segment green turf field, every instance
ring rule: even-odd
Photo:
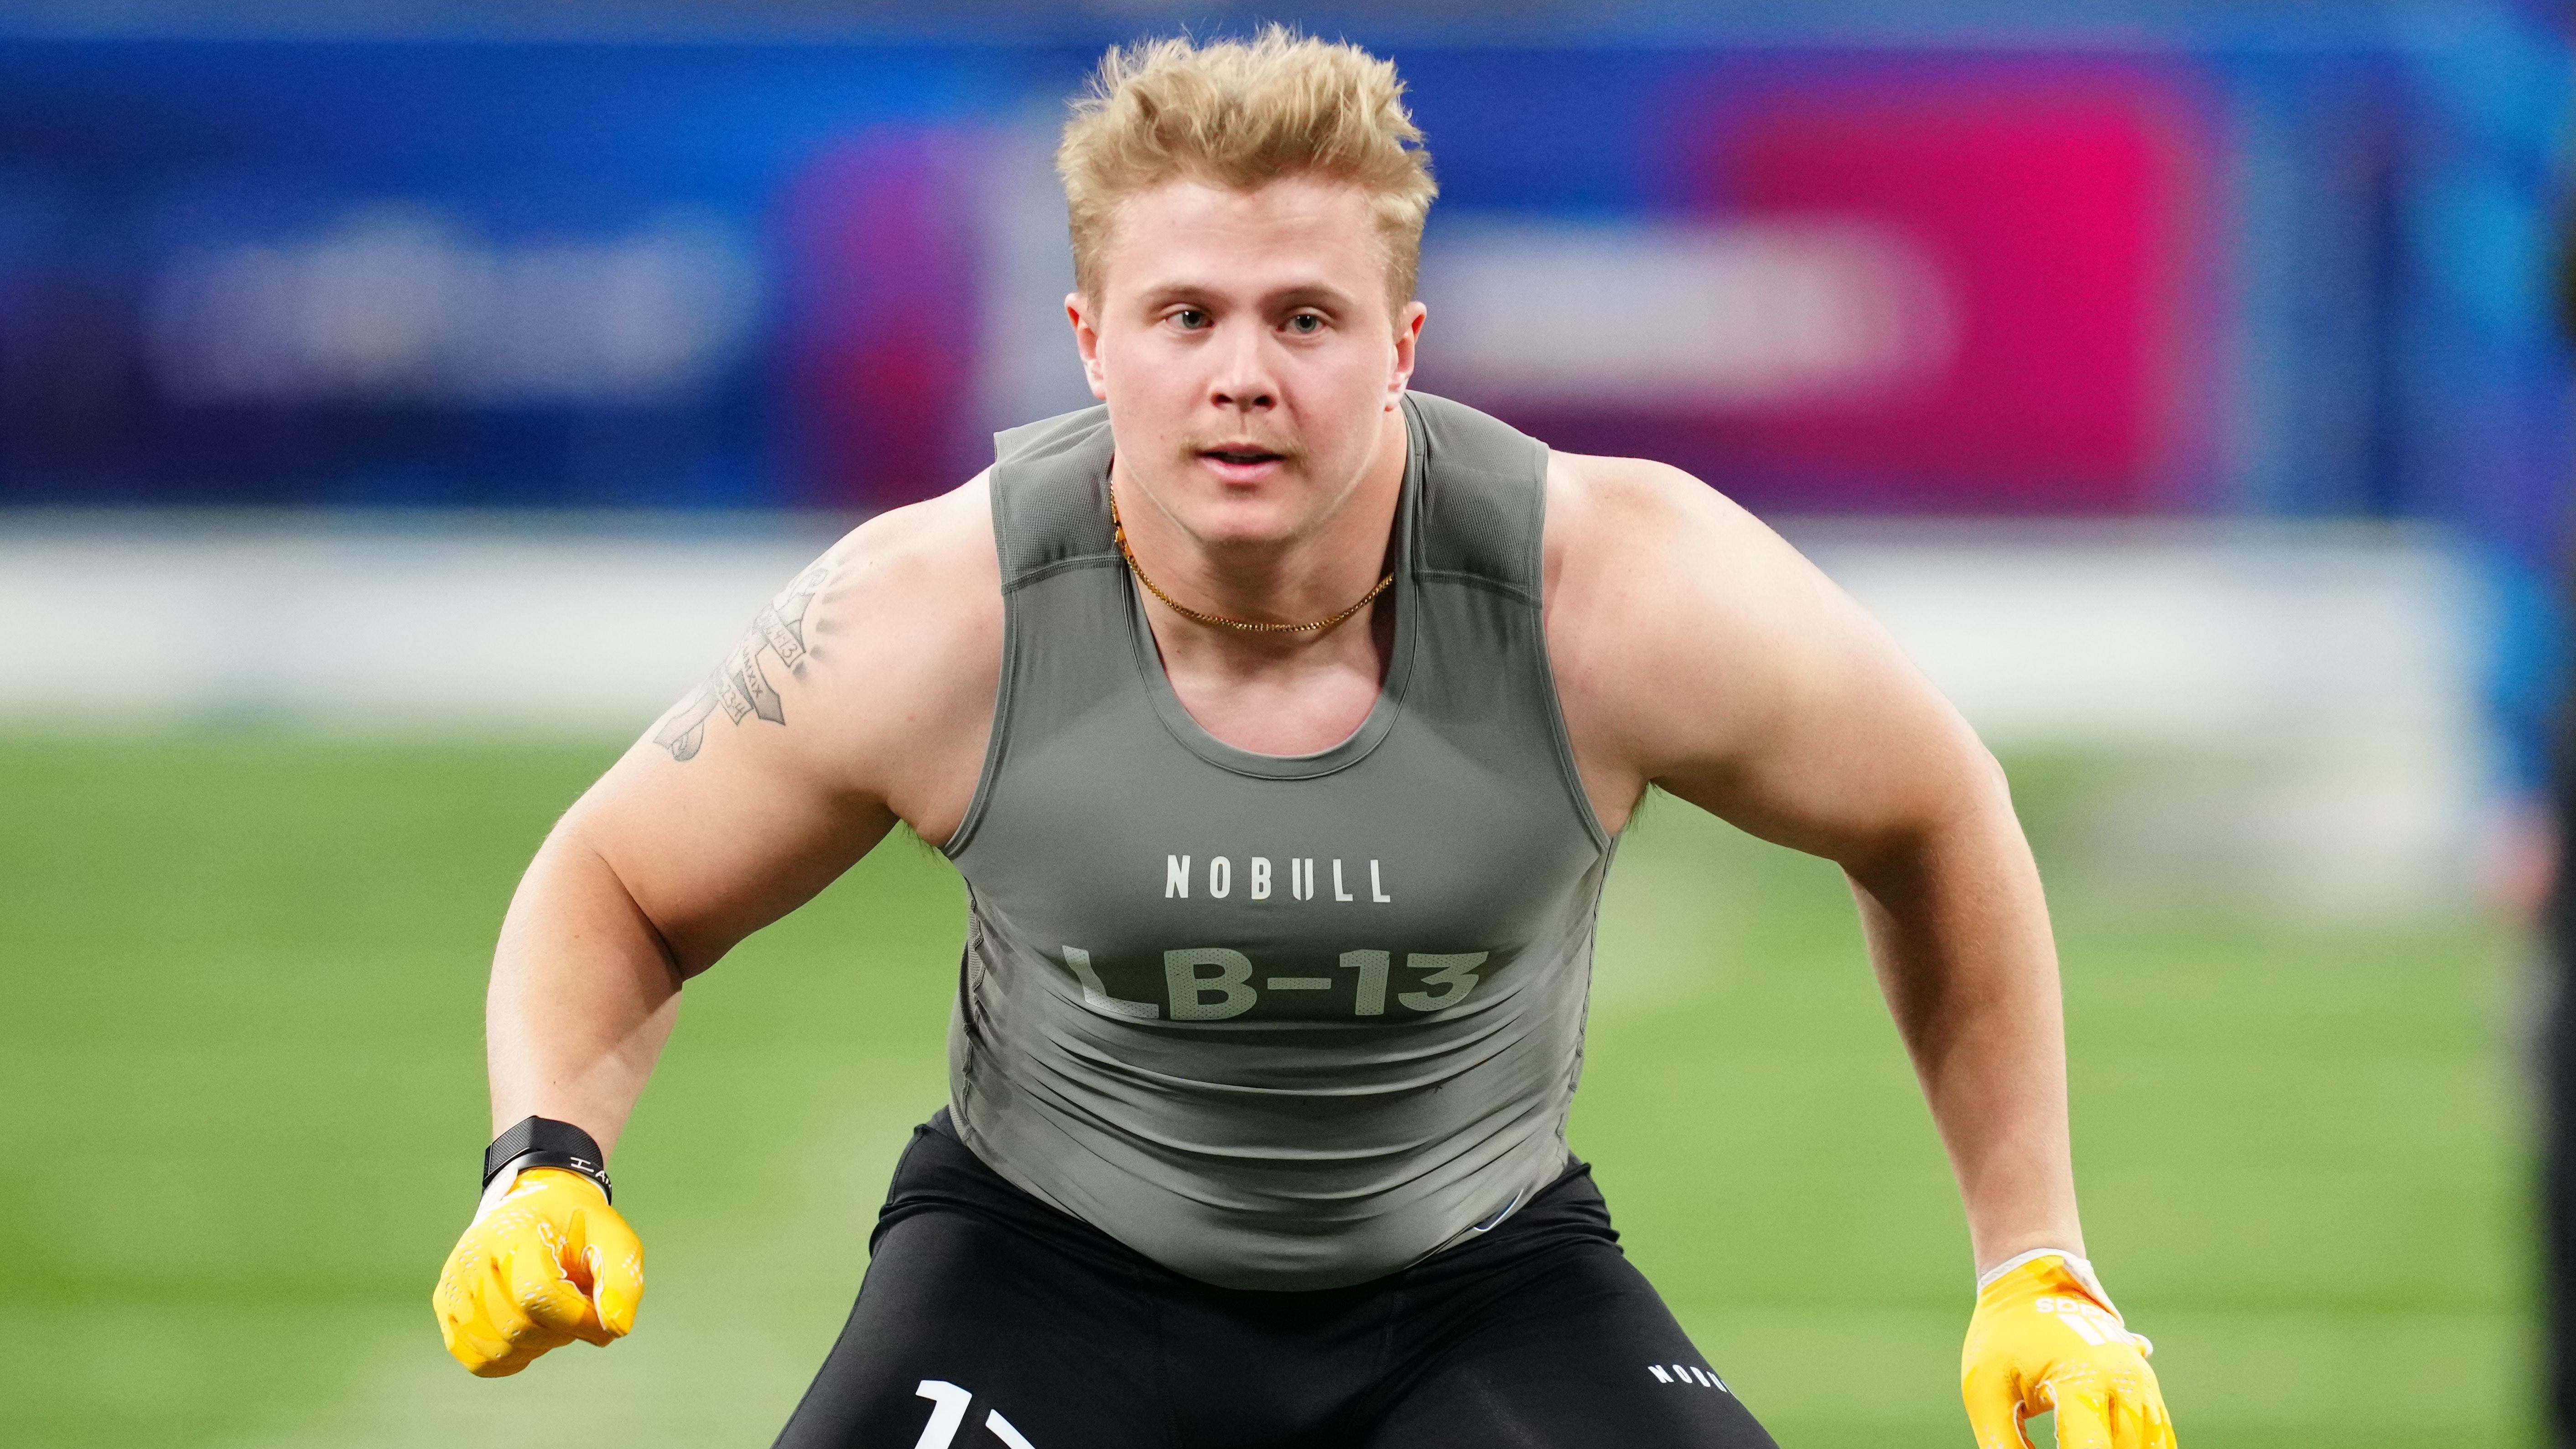
[[[574,1345],[510,1381],[474,1381],[445,1358],[426,1303],[432,1276],[468,1213],[485,1124],[479,1045],[480,982],[506,893],[549,821],[612,756],[614,745],[379,742],[258,733],[0,740],[0,1443],[12,1446],[765,1446],[825,1349],[863,1270],[865,1230],[904,1132],[936,1106],[963,895],[936,854],[900,841],[691,987],[676,1040],[618,1155],[620,1200],[651,1252],[651,1288],[636,1337],[606,1352]],[[2095,1257],[2156,1359],[2189,1449],[2528,1444],[2529,1356],[2508,939],[2474,923],[2300,927],[2091,887],[2056,871],[2068,974],[2079,1163]],[[1577,1129],[1638,1259],[1723,1371],[1790,1449],[1968,1443],[1953,1384],[1969,1267],[1945,1167],[1871,984],[1837,875],[1660,802],[1629,837],[1612,885]],[[2016,770],[2045,863],[2079,833],[2082,769]]]

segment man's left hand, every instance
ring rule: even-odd
[[[1962,1354],[1962,1390],[1978,1449],[2031,1449],[2022,1425],[2028,1417],[2055,1411],[2057,1443],[2067,1449],[2175,1449],[2177,1440],[2154,1373],[2146,1361],[2153,1348],[2145,1337],[2130,1333],[2083,1259],[2048,1251],[2011,1263],[1982,1286]]]

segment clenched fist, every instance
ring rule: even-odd
[[[520,1173],[504,1194],[481,1209],[449,1256],[432,1295],[433,1305],[449,1352],[471,1372],[488,1378],[515,1374],[541,1354],[576,1339],[603,1346],[630,1331],[643,1291],[642,1250],[637,1237],[589,1176],[558,1168],[531,1168]]]

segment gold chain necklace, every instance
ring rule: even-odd
[[[1390,571],[1353,604],[1327,617],[1310,623],[1290,624],[1248,621],[1198,611],[1175,600],[1152,581],[1140,566],[1127,540],[1113,490],[1110,503],[1115,541],[1126,563],[1142,586],[1162,603],[1189,620],[1205,625],[1256,633],[1318,633],[1332,629],[1367,606],[1393,585],[1395,575]]]

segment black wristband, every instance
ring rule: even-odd
[[[493,1180],[508,1168],[554,1167],[575,1171],[597,1182],[605,1197],[614,1198],[603,1154],[594,1139],[577,1125],[531,1115],[505,1131],[486,1148],[482,1183],[487,1190]]]

